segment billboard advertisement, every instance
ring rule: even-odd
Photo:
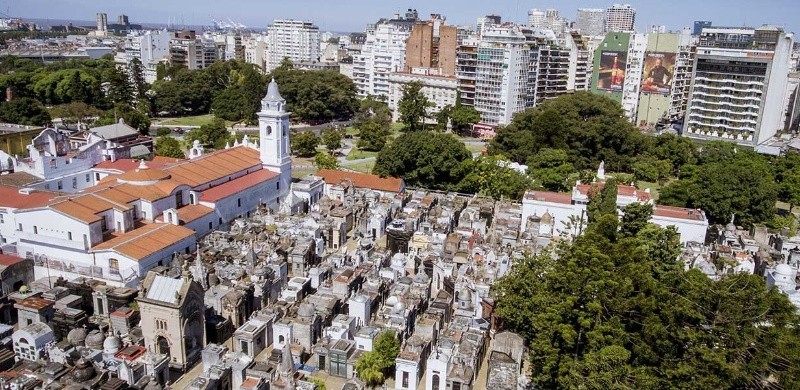
[[[654,52],[645,52],[641,92],[648,93],[669,94],[671,90],[675,67],[676,59],[676,53]]]
[[[627,52],[607,51],[601,51],[600,66],[598,73],[597,89],[611,91],[622,91],[626,70],[626,66]]]

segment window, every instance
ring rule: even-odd
[[[37,226],[33,226],[33,232],[34,234],[38,234],[38,230]]]
[[[112,273],[119,273],[119,264],[118,259],[112,258],[111,257],[108,261],[109,265],[109,268]]]
[[[408,388],[409,386],[409,373],[404,371],[403,373],[402,380],[402,387],[404,388]]]
[[[2,213],[0,213],[0,224],[4,223],[4,214]]]
[[[237,207],[241,207],[242,206],[241,199],[242,198],[238,198],[237,201]]]
[[[248,354],[248,346],[247,342],[243,341],[240,343],[241,347],[241,352],[245,354]]]
[[[208,228],[209,230],[213,228],[213,223],[211,222],[208,223]]]
[[[75,189],[77,188],[77,177],[76,177],[72,179],[72,188]]]
[[[104,215],[101,220],[101,231],[105,232],[108,230],[107,221],[106,217]]]
[[[100,173],[95,173],[95,180],[98,181],[100,180]]]
[[[280,190],[280,182],[277,182],[276,185],[276,189],[279,190]]]
[[[68,232],[67,234],[68,236],[68,240],[72,240],[72,232]]]
[[[175,197],[176,207],[181,207],[184,205],[183,198],[183,191],[181,190],[175,194]]]
[[[433,374],[432,379],[432,390],[439,390],[440,388],[440,378],[439,374]]]
[[[60,180],[57,184],[57,186],[58,190],[62,190],[63,188],[63,184]]]
[[[88,183],[91,181],[91,176],[90,174],[86,174],[85,177],[85,182]]]

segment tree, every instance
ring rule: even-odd
[[[605,161],[607,170],[617,172],[629,172],[635,158],[642,154],[647,144],[643,135],[627,120],[619,103],[607,97],[587,92],[577,92],[546,101],[536,107],[516,114],[509,125],[498,129],[496,137],[492,140],[489,150],[490,154],[502,154],[519,163],[524,163],[543,148],[563,149],[568,152],[571,164],[578,170],[595,169],[601,161]]]
[[[308,123],[327,122],[333,120],[346,120],[352,118],[359,106],[357,96],[357,88],[352,80],[338,72],[330,71],[311,71],[280,67],[272,72],[272,76],[280,86],[281,95],[286,99],[288,108],[296,119]]]
[[[410,82],[404,86],[402,96],[398,104],[398,108],[400,115],[400,120],[404,125],[404,130],[412,132],[424,130],[424,119],[428,116],[427,109],[433,106],[421,91],[423,85],[419,82]]]
[[[49,113],[39,101],[29,98],[20,98],[5,102],[0,103],[0,122],[36,126],[45,126],[49,124],[51,120]]]
[[[230,139],[231,135],[222,119],[218,118],[214,118],[210,123],[202,125],[201,127],[190,131],[185,135],[185,139],[190,142],[197,140],[203,145],[209,146],[221,150]]]
[[[334,129],[330,129],[322,133],[322,142],[328,150],[330,154],[335,155],[337,150],[342,147],[342,142],[343,136],[342,131]]]
[[[496,156],[482,156],[474,160],[470,159],[463,162],[463,170],[467,172],[456,188],[460,192],[480,194],[498,199],[521,199],[527,189],[532,188],[532,182],[526,175],[508,166],[509,160]]]
[[[634,237],[648,224],[653,212],[653,208],[652,204],[635,202],[624,207],[622,211],[623,213],[622,219],[620,225],[620,235],[627,237]]]
[[[169,128],[165,127],[158,127],[156,131],[156,136],[161,137],[170,135],[172,132],[173,131]]]
[[[662,181],[668,179],[673,172],[673,167],[669,160],[661,160],[649,157],[640,159],[634,163],[633,167],[634,177],[637,180],[652,182]]]
[[[371,94],[360,102],[359,108],[355,114],[354,119],[354,127],[358,129],[365,125],[375,123],[387,128],[391,125],[392,115],[391,111],[386,103],[375,99]]]
[[[394,331],[383,331],[376,337],[373,350],[362,354],[356,362],[355,368],[360,379],[364,381],[370,386],[374,386],[382,384],[387,376],[391,375],[392,370],[395,364],[395,360],[400,351],[400,344]]]
[[[144,76],[144,72],[142,64],[140,60],[135,58],[129,63],[129,71],[131,79],[131,84],[133,88],[134,97],[138,100],[142,100],[146,99],[146,94],[149,89],[146,81]]]
[[[102,126],[117,123],[120,118],[123,119],[126,124],[137,129],[142,135],[148,135],[151,122],[150,118],[144,113],[134,108],[127,104],[116,104],[113,108],[103,112],[98,120],[94,124],[94,126]]]
[[[577,171],[569,162],[569,156],[565,150],[558,149],[544,148],[531,157],[527,162],[529,175],[534,179],[534,183],[539,187],[542,187],[550,191],[566,191],[570,190],[573,183],[568,183],[568,178]]]
[[[692,176],[672,182],[663,189],[659,198],[659,203],[681,207],[698,208],[704,210],[711,223],[726,223],[734,213],[739,224],[746,226],[770,220],[774,213],[779,187],[772,174],[772,169],[763,157],[753,152],[740,151],[728,154],[714,153],[714,157],[707,160],[711,162],[698,166]],[[701,165],[705,157],[701,157]]]
[[[134,88],[127,70],[120,67],[115,66],[108,69],[105,74],[105,79],[108,84],[107,97],[112,104],[118,104],[120,103],[131,104],[134,94]]]
[[[461,142],[451,134],[437,133],[426,131],[417,131],[405,133],[383,148],[378,154],[373,170],[374,174],[385,176],[402,177],[408,186],[416,186],[434,189],[445,190],[454,186],[460,182],[463,177],[462,162],[471,158],[471,154]]]
[[[454,130],[458,132],[462,131],[472,125],[481,121],[480,113],[472,107],[460,106],[460,105],[454,108],[450,114],[451,124]]]
[[[316,385],[316,390],[325,390],[327,389],[325,381],[323,379],[314,377],[311,377],[307,379],[307,380],[315,385]]]
[[[160,136],[156,141],[155,150],[155,154],[159,156],[175,158],[187,158],[184,152],[181,148],[179,141],[174,138],[167,136]]]
[[[507,275],[494,284],[491,293],[495,300],[494,312],[505,328],[523,336],[529,348],[533,388],[604,389],[791,388],[798,386],[797,374],[800,370],[800,356],[793,347],[800,343],[797,309],[776,289],[767,287],[759,276],[743,274],[726,275],[715,281],[696,270],[685,271],[678,257],[680,249],[677,231],[648,224],[634,236],[621,236],[611,240],[599,225],[617,218],[608,213],[590,224],[585,234],[558,246],[553,254],[526,256],[516,262]]]
[[[383,125],[377,122],[369,122],[361,125],[359,128],[359,138],[356,144],[359,149],[370,151],[381,151],[387,143],[391,133],[391,131],[388,125]]]
[[[316,154],[320,139],[312,131],[300,131],[293,133],[292,138],[291,147],[294,154],[300,157],[310,157]]]
[[[589,200],[587,207],[587,215],[589,223],[592,223],[602,215],[612,214],[616,219],[617,215],[616,200],[617,202],[617,184],[615,179],[611,178],[604,183],[593,185],[590,189],[588,194]]]
[[[316,165],[318,169],[338,169],[339,166],[338,159],[328,153],[318,152],[315,156],[314,160],[314,164]]]
[[[50,109],[50,114],[67,122],[80,123],[84,123],[88,118],[98,116],[101,112],[94,107],[82,102],[74,102],[56,106]]]

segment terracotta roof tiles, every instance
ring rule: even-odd
[[[403,180],[399,178],[389,177],[383,178],[377,175],[353,172],[349,172],[338,170],[323,169],[318,171],[316,175],[322,177],[325,182],[330,185],[337,185],[343,182],[351,181],[356,188],[364,188],[387,192],[393,192],[397,193],[404,190]]]
[[[200,201],[215,202],[228,197],[245,189],[252,187],[279,176],[279,174],[265,169],[262,169],[233,180],[211,188],[201,193]]]
[[[146,224],[138,228],[128,232],[116,235],[112,238],[101,243],[93,247],[90,251],[95,252],[105,250],[113,250],[132,259],[140,260],[161,250],[184,240],[194,235],[194,231],[185,227],[168,224],[162,224],[154,223],[152,224]]]
[[[557,203],[564,204],[572,204],[572,195],[569,193],[563,193],[544,191],[527,191],[523,197],[528,200]]]
[[[48,192],[34,191],[28,194],[20,193],[18,188],[0,185],[0,207],[18,208],[22,209],[29,208],[43,207],[50,203],[51,200],[59,196],[59,194]]]
[[[701,210],[661,205],[655,205],[653,212],[653,216],[690,220],[701,221],[705,220],[705,213]]]
[[[166,168],[173,178],[186,184],[192,187],[202,185],[251,168],[258,167],[262,165],[259,151],[248,147],[241,146],[215,152],[195,159],[186,161],[172,165]]]

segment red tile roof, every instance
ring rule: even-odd
[[[653,215],[662,217],[700,221],[705,220],[705,216],[703,211],[698,209],[693,209],[676,207],[660,205],[656,205],[653,211]]]
[[[6,186],[0,186],[0,207],[19,208],[33,208],[46,206],[53,199],[60,195],[59,194],[48,192],[34,191],[29,194],[21,194],[18,188]]]
[[[26,259],[15,256],[0,253],[0,266],[4,266],[7,267],[16,264],[25,260]]]
[[[547,202],[557,203],[564,204],[572,204],[572,197],[571,193],[563,193],[543,191],[527,191],[525,194],[525,199],[529,200]]]
[[[228,182],[211,188],[201,193],[200,200],[208,202],[215,202],[228,197],[246,189],[250,188],[272,179],[277,178],[279,174],[266,169],[261,169]]]
[[[185,227],[168,224],[151,223],[128,232],[116,235],[112,238],[95,246],[90,250],[93,252],[104,250],[113,250],[130,258],[136,260],[140,260],[158,251],[168,247],[194,235],[194,231]]]
[[[189,223],[212,213],[215,210],[207,206],[199,205],[189,205],[177,209],[178,218],[180,222]],[[155,219],[158,222],[163,222],[163,214]]]
[[[336,185],[350,181],[357,188],[363,188],[387,192],[393,192],[397,193],[403,191],[404,187],[402,178],[389,177],[383,178],[377,175],[353,172],[349,172],[338,170],[323,169],[318,171],[316,175],[322,177],[327,184],[332,185]]]
[[[195,159],[186,161],[171,165],[165,169],[171,174],[173,179],[190,186],[194,187],[218,180],[239,172],[261,166],[260,153],[256,150],[249,147],[239,146],[214,152]]]

